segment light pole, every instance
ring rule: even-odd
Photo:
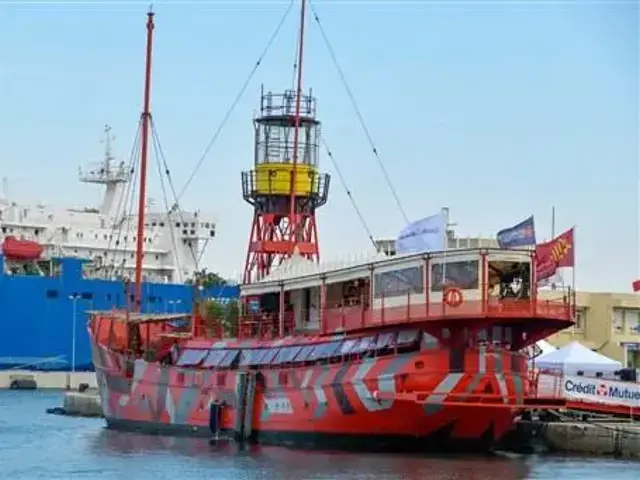
[[[182,300],[180,299],[176,300],[170,300],[167,302],[169,305],[169,313],[177,313],[178,305],[182,303]]]
[[[77,293],[73,293],[75,294],[69,295],[69,299],[72,300],[72,341],[71,364],[71,370],[67,377],[67,389],[69,390],[71,387],[71,374],[75,374],[76,356],[76,334],[77,312],[77,301],[80,297]]]

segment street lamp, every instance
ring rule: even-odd
[[[67,374],[67,389],[71,389],[71,374],[75,374],[76,356],[76,333],[77,311],[77,300],[81,297],[77,293],[73,293],[75,294],[69,295],[69,299],[72,300],[72,342],[71,365],[71,372]]]
[[[177,305],[182,303],[182,300],[180,299],[176,300],[169,300],[168,302],[169,306],[170,304],[169,313],[176,313],[177,311]]]

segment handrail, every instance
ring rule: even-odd
[[[380,297],[372,301],[365,297],[353,300],[351,304],[331,308],[317,309],[297,309],[293,322],[294,312],[285,312],[285,321],[297,326],[303,325],[325,334],[344,332],[391,325],[418,323],[442,320],[494,319],[501,320],[533,320],[539,318],[570,322],[576,309],[573,296],[566,296],[556,299],[541,299],[535,298],[523,299],[507,298],[465,299],[459,304],[449,304],[441,299],[425,301],[424,295],[408,294],[403,296]],[[264,318],[272,318],[277,325],[277,313],[262,313],[245,314],[239,319],[239,324],[261,323]]]

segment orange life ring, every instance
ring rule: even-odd
[[[463,294],[459,288],[452,287],[446,289],[444,293],[444,302],[449,306],[455,308],[460,306],[463,302]]]

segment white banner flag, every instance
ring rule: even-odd
[[[446,249],[446,226],[447,221],[445,213],[440,213],[435,215],[427,217],[407,225],[400,234],[395,243],[396,254],[416,253],[420,252],[443,251]]]

